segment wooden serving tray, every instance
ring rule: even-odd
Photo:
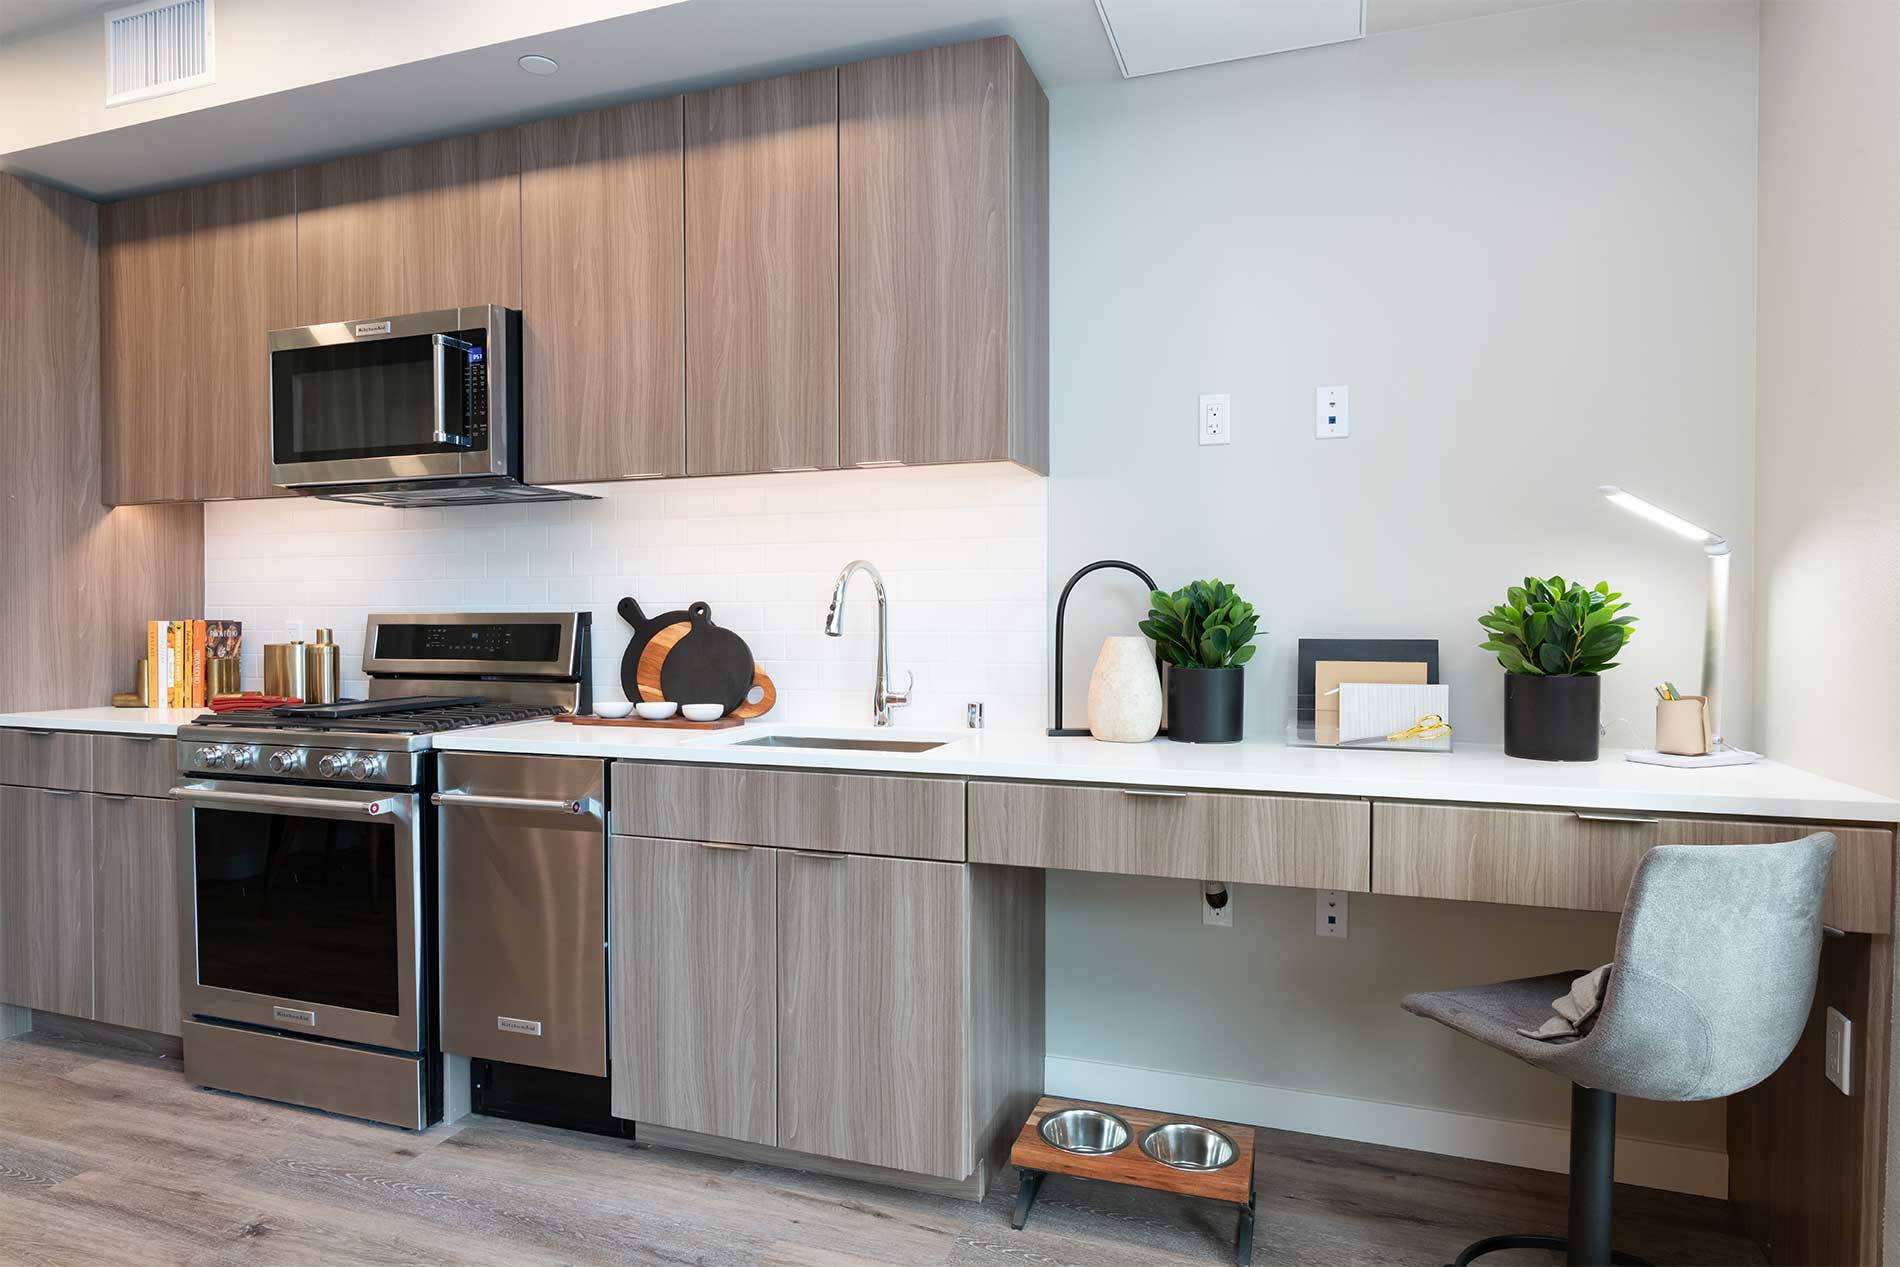
[[[1023,1169],[1101,1180],[1242,1205],[1250,1203],[1256,1135],[1252,1127],[1176,1114],[1164,1114],[1134,1108],[1045,1096],[1038,1101],[1010,1151],[1009,1164]],[[1183,1171],[1153,1161],[1141,1150],[1139,1140],[1151,1127],[1171,1122],[1189,1122],[1217,1129],[1233,1140],[1238,1154],[1232,1164],[1217,1171]],[[1126,1146],[1113,1153],[1094,1155],[1075,1154],[1049,1146],[1038,1133],[1039,1123],[1047,1115],[1073,1106],[1110,1112],[1128,1123],[1132,1135]]]
[[[721,730],[744,725],[745,719],[729,715],[711,722],[697,722],[677,717],[660,720],[650,720],[632,716],[616,719],[568,714],[556,714],[552,720],[563,723],[585,726],[703,730]]]

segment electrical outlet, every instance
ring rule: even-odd
[[[1322,439],[1343,438],[1349,435],[1349,394],[1347,385],[1318,387],[1316,394],[1316,437]]]
[[[1231,443],[1231,394],[1204,394],[1200,396],[1199,425],[1199,444],[1204,445],[1223,445]]]
[[[1233,890],[1221,882],[1205,882],[1201,889],[1201,902],[1202,922],[1205,926],[1227,928],[1233,927]]]
[[[1345,939],[1348,935],[1348,908],[1346,891],[1320,890],[1316,892],[1316,924],[1315,931],[1318,936]]]
[[[1851,1064],[1852,1024],[1844,1014],[1829,1006],[1826,1011],[1825,1059],[1824,1069],[1826,1078],[1844,1094],[1851,1094]]]

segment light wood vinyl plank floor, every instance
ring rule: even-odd
[[[172,1056],[101,1045],[81,1036],[38,1034],[0,1044],[0,1263],[10,1267],[410,1267],[1152,1267],[1230,1263],[1235,1211],[1228,1206],[1050,1176],[1024,1232],[1009,1229],[1013,1174],[979,1205],[765,1166],[480,1117],[418,1135],[188,1087]],[[1436,1264],[1483,1234],[1561,1229],[1565,1203],[1561,1176],[1270,1130],[1261,1134],[1257,1264]],[[1620,1187],[1618,1246],[1664,1264],[1760,1263],[1721,1202]],[[1551,1262],[1535,1253],[1504,1262]]]

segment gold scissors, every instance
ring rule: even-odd
[[[1407,729],[1387,735],[1381,740],[1375,737],[1343,742],[1340,746],[1349,746],[1383,742],[1429,741],[1448,737],[1452,732],[1452,727],[1438,714],[1429,714],[1419,718],[1417,722]]]

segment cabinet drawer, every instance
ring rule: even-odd
[[[1083,786],[972,782],[969,789],[971,862],[1288,886],[1366,891],[1370,881],[1370,806],[1362,801]]]
[[[165,737],[93,735],[92,740],[90,790],[111,795],[168,798],[176,780],[176,743]]]
[[[964,783],[960,780],[745,768],[616,762],[613,768],[612,831],[617,834],[962,862],[965,854]]]
[[[91,735],[76,732],[20,729],[0,729],[0,784],[68,790],[86,790],[91,780]]]
[[[1626,813],[1508,809],[1381,802],[1374,807],[1374,893],[1587,910],[1620,911],[1637,864],[1650,847],[1660,844],[1701,845],[1767,843],[1795,839],[1818,830],[1832,831],[1838,839],[1822,918],[1830,925],[1852,932],[1886,933],[1891,927],[1893,833],[1881,829],[1834,827],[1772,821],[1669,818]]]

